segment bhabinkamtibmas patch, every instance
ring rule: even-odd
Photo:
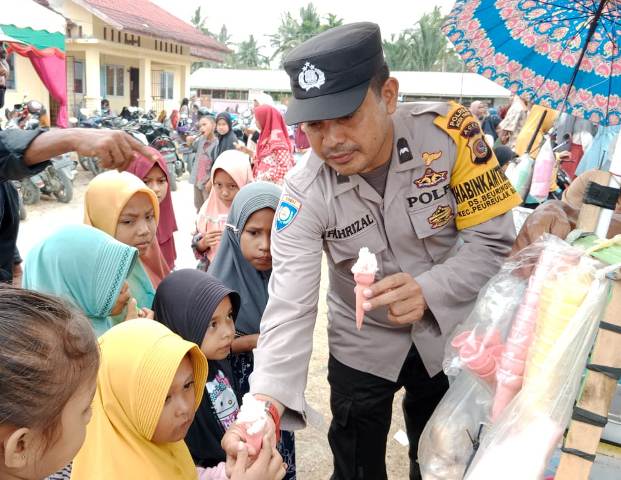
[[[281,231],[291,224],[300,211],[301,203],[296,199],[288,195],[284,195],[281,200],[276,213],[276,228],[277,232]]]
[[[456,224],[475,225],[481,223],[502,214],[521,203],[521,199],[514,188],[505,175],[500,166],[496,165],[493,169],[483,171],[477,175],[452,184],[452,189],[458,207]]]
[[[455,223],[458,230],[475,226],[507,212],[512,208],[520,204],[522,200],[505,175],[491,149],[485,141],[479,124],[469,111],[460,105],[452,103],[452,110],[445,116],[439,116],[434,120],[434,124],[448,134],[454,141],[456,148],[456,157],[450,176],[450,186],[456,201]],[[441,225],[446,215],[439,214],[428,219],[431,225]]]

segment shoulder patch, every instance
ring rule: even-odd
[[[455,110],[448,119],[447,128],[457,130],[459,130],[464,122],[468,117],[472,117],[471,112],[466,108],[461,106]]]
[[[300,211],[302,204],[296,199],[289,195],[284,195],[281,199],[275,215],[276,227],[277,232],[281,231],[291,224]]]

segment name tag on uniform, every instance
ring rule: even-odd
[[[288,195],[284,195],[281,200],[275,215],[276,221],[276,231],[280,232],[293,222],[293,221],[298,214],[301,207],[301,202],[294,198]]]

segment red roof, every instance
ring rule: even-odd
[[[73,0],[78,4],[82,6],[99,18],[113,27],[135,33],[148,35],[160,38],[166,38],[195,47],[191,49],[192,54],[215,60],[222,60],[222,56],[230,51],[227,47],[199,31],[193,26],[147,0]]]

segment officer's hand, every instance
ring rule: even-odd
[[[538,207],[530,214],[519,233],[512,250],[513,255],[534,242],[545,233],[552,234],[564,239],[571,231],[575,227],[578,211],[573,209],[567,203],[556,200],[546,202]]]
[[[270,436],[265,435],[261,450],[255,462],[249,467],[249,454],[245,445],[239,445],[237,457],[231,473],[229,476],[231,480],[279,480],[285,477],[287,465],[283,463],[282,458],[272,443]]]
[[[368,299],[363,305],[364,311],[370,311],[382,306],[387,306],[389,310],[388,319],[395,323],[404,325],[413,323],[421,319],[427,306],[420,286],[409,273],[398,273],[386,277],[372,285],[363,291],[363,295]]]
[[[114,130],[84,129],[70,129],[73,134],[71,140],[72,146],[71,150],[76,150],[80,156],[93,156],[98,157],[102,166],[107,169],[112,169],[125,170],[138,153],[150,158],[157,159],[152,152],[143,144],[124,131]]]

